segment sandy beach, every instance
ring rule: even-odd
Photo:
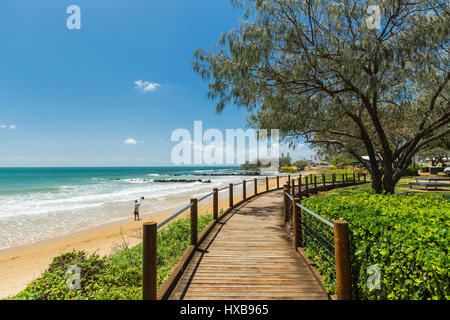
[[[164,212],[153,213],[153,215],[141,215],[141,221],[133,221],[131,214],[129,221],[123,222],[115,222],[68,235],[37,242],[31,245],[19,247],[11,248],[0,251],[0,298],[4,298],[15,294],[24,289],[28,283],[39,277],[42,272],[46,270],[49,264],[55,256],[73,250],[83,250],[89,253],[96,253],[100,255],[108,255],[123,245],[124,241],[131,247],[142,241],[140,235],[142,228],[142,224],[151,221],[160,222],[172,215],[176,211],[172,210],[167,210]],[[199,203],[199,214],[212,213],[212,203],[210,198],[203,200],[204,204]],[[228,199],[219,200],[219,209],[228,209]],[[276,187],[276,179],[269,179],[270,190]],[[258,188],[260,191],[265,190],[265,182],[261,181]],[[238,195],[234,196],[234,203],[242,200],[242,195]],[[189,209],[182,214],[177,218],[186,217],[189,213]],[[280,185],[285,181],[285,179],[280,179]],[[249,195],[253,194],[253,189],[250,190]]]

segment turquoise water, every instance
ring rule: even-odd
[[[134,179],[154,177],[163,178],[173,178],[180,175],[185,177],[188,176],[192,178],[195,173],[228,173],[232,169],[229,167],[127,167],[106,167],[104,168],[0,168],[0,195],[9,194],[20,193],[56,191],[62,186],[94,185],[99,184],[108,179],[120,179],[126,182],[127,179]]]
[[[111,168],[0,168],[0,248],[15,246],[70,233],[113,221],[130,218],[134,200],[144,197],[141,207],[142,214],[153,214],[186,203],[190,197],[199,196],[211,191],[213,187],[222,187],[233,181],[241,181],[244,177],[214,176],[221,173],[233,174],[235,168],[225,167],[149,167]],[[212,183],[155,183],[154,179],[211,179]]]

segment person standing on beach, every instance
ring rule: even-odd
[[[136,201],[135,199],[134,210],[134,216],[135,220],[134,218],[135,222],[137,220],[139,220],[139,210],[140,204],[137,199]]]

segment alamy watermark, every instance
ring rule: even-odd
[[[81,289],[81,270],[78,266],[74,265],[72,265],[67,268],[65,275],[70,275],[66,281],[67,288],[70,290],[77,290]]]
[[[369,5],[366,12],[368,16],[366,17],[365,22],[368,29],[380,29],[381,27],[381,10],[379,6],[377,5]]]
[[[366,282],[367,288],[370,290],[380,290],[381,288],[381,271],[378,265],[376,263],[375,265],[371,265],[367,267],[367,274],[369,275]]]
[[[225,140],[223,133],[218,129],[212,128],[208,129],[203,132],[203,125],[202,121],[194,121],[193,139],[190,130],[182,128],[177,129],[172,132],[171,140],[179,143],[173,147],[171,154],[172,163],[176,165],[200,165],[204,164],[211,165],[234,165],[241,164],[247,161],[252,164],[256,164],[258,160],[263,165],[270,165],[277,169],[279,164],[280,147],[279,142],[279,129],[270,129],[270,140],[268,137],[268,130],[264,129],[254,130],[256,129],[225,129]],[[270,141],[270,148],[268,145]]]
[[[79,6],[77,5],[71,5],[67,7],[66,12],[66,13],[71,15],[66,19],[66,25],[69,30],[77,29],[81,29],[81,10]]]

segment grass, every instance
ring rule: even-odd
[[[445,189],[443,188],[439,190],[435,191],[431,188],[427,191],[415,188],[419,187],[414,187],[415,189],[410,189],[409,182],[415,182],[415,178],[411,177],[406,178],[402,178],[397,184],[395,188],[395,193],[400,193],[404,192],[409,191],[411,195],[415,195],[422,196],[431,194],[442,195],[450,195],[450,188]],[[311,197],[321,196],[328,195],[349,195],[361,193],[373,193],[370,183],[358,185],[343,188],[339,188],[332,190],[324,192],[320,192],[316,195],[311,195]]]

